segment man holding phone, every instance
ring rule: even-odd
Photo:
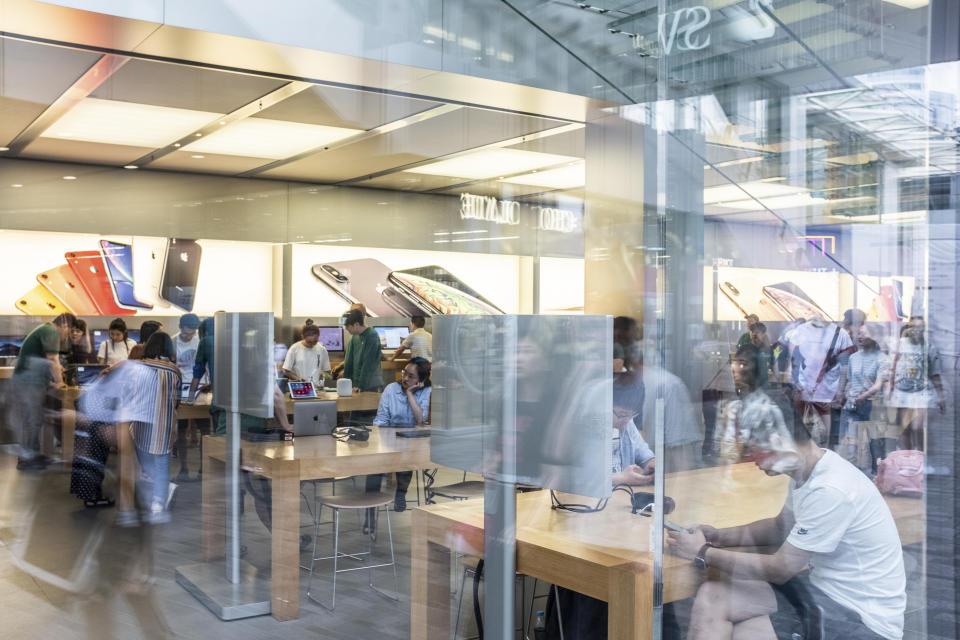
[[[751,419],[747,411],[742,411],[735,436],[743,454],[769,476],[784,474],[790,477],[788,498],[778,516],[723,530],[700,524],[688,531],[668,531],[670,552],[691,560],[699,569],[718,568],[728,576],[725,580],[709,580],[699,588],[693,608],[687,639],[726,638],[776,639],[777,634],[770,616],[781,606],[771,583],[800,594],[811,610],[819,610],[826,638],[849,640],[884,638],[902,639],[906,599],[904,566],[898,531],[885,500],[865,475],[834,452],[820,448],[800,420],[787,427],[777,405],[768,399],[766,405],[771,411],[752,413],[764,419]],[[734,363],[744,381],[750,377],[749,369],[756,366],[756,349],[750,346],[738,350]],[[775,554],[732,551],[723,547],[779,546]],[[765,393],[755,388],[750,395]]]

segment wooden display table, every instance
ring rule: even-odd
[[[631,514],[629,497],[616,491],[603,512],[583,514],[552,510],[548,490],[517,495],[516,571],[609,602],[608,637],[612,640],[638,640],[650,638],[653,600],[653,555],[649,549],[651,518]],[[437,640],[450,636],[450,550],[477,556],[483,555],[483,499],[451,502],[413,509],[411,592],[411,638]],[[787,476],[768,477],[750,463],[669,474],[665,493],[676,501],[676,509],[668,519],[684,526],[706,523],[719,527],[739,525],[778,514],[787,495]],[[705,576],[687,561],[665,553],[663,571],[664,603],[693,596]],[[904,545],[922,540],[925,516],[923,501],[906,498],[888,498]],[[593,504],[589,498],[568,501]]]
[[[300,482],[306,480],[414,470],[430,467],[430,438],[396,438],[397,429],[372,427],[369,441],[340,441],[330,436],[315,436],[296,438],[291,442],[257,443],[241,441],[241,458],[245,468],[272,480],[271,597],[272,616],[278,620],[296,619],[299,613],[300,517]],[[225,456],[226,438],[222,436],[205,436],[203,448],[202,502],[202,541],[205,561],[218,560],[224,557],[224,530],[226,515]]]

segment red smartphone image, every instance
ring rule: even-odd
[[[44,271],[37,275],[37,281],[48,290],[76,315],[86,316],[99,314],[99,308],[89,295],[71,268],[67,265],[60,265],[54,268]]]
[[[65,253],[66,261],[75,276],[99,310],[99,315],[111,315],[124,316],[135,315],[136,311],[119,306],[115,299],[109,275],[100,251],[77,251]]]

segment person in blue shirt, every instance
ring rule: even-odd
[[[423,425],[429,419],[430,397],[432,388],[430,379],[431,363],[423,358],[413,358],[403,369],[401,382],[392,382],[384,388],[373,424],[379,427],[411,427]],[[412,478],[413,471],[397,472],[397,485],[394,502],[394,510],[400,512],[406,509],[406,492]],[[383,474],[368,475],[366,486],[368,492],[379,491]],[[365,530],[372,531],[375,525],[372,519],[372,514],[368,514]]]

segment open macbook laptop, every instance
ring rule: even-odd
[[[334,399],[329,401],[298,402],[294,406],[294,416],[293,429],[295,437],[319,435],[330,435],[337,424],[337,403]]]
[[[106,367],[106,365],[89,365],[85,364],[76,366],[76,385],[82,388],[85,388],[95,383],[103,371]]]

